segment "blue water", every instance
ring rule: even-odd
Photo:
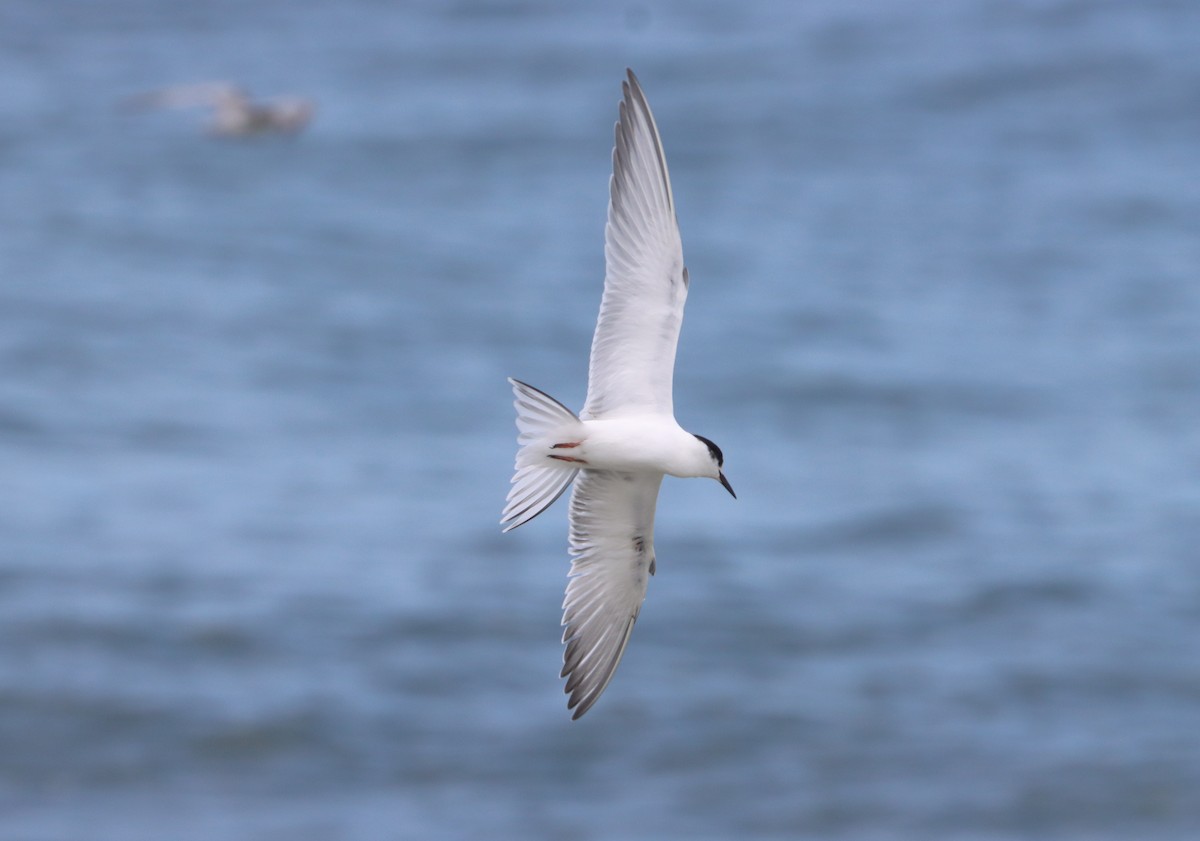
[[[734,4],[338,3],[7,0],[0,10],[0,838],[42,841],[201,839],[1197,839],[1200,826],[1200,6],[1187,0],[936,3],[751,0]],[[675,377],[680,422],[721,444],[737,502],[713,482],[667,480],[657,516],[658,573],[618,676],[591,714],[572,724],[560,686],[559,607],[567,569],[565,504],[508,536],[497,528],[516,441],[506,375],[519,376],[578,408],[603,272],[602,241],[612,125],[626,64],[642,77],[667,146],[693,287]],[[307,134],[237,143],[207,138],[199,112],[124,114],[121,98],[162,84],[230,78],[261,94],[311,95],[320,109]]]

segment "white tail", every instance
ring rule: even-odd
[[[501,520],[505,533],[531,520],[551,505],[567,489],[579,471],[563,462],[537,457],[537,450],[580,433],[581,422],[575,414],[552,397],[520,381],[508,378],[514,392],[519,449],[516,460],[516,468]]]

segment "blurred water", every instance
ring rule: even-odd
[[[1200,7],[1188,2],[815,2],[671,3],[566,9],[554,3],[283,3],[9,0],[0,13],[0,838],[16,839],[741,838],[1195,838],[1200,831],[1200,483],[1200,284]],[[502,538],[497,526],[515,439],[505,375],[517,375],[578,407],[602,277],[602,232],[612,124],[625,65],[640,73],[667,144],[693,285],[676,378],[680,422],[722,444],[737,503],[713,483],[666,481],[658,513],[658,573],[619,676],[588,718],[571,724],[557,675],[559,602],[565,581],[565,506]],[[305,136],[231,144],[204,137],[199,113],[120,114],[121,97],[163,84],[216,78],[318,100],[317,120]]]

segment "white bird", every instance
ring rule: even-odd
[[[126,107],[139,110],[156,108],[206,107],[212,110],[212,117],[208,126],[210,134],[221,137],[244,137],[272,133],[296,133],[305,128],[312,118],[315,108],[311,100],[295,97],[284,97],[263,101],[254,101],[245,90],[226,82],[205,82],[167,87],[130,97],[125,102]]]
[[[569,544],[572,565],[563,605],[565,690],[576,719],[588,711],[607,687],[624,652],[646,593],[648,576],[655,574],[653,527],[658,492],[664,475],[713,478],[736,497],[722,471],[724,455],[712,441],[681,429],[673,416],[672,384],[675,354],[689,282],[664,152],[649,104],[634,73],[628,69],[616,128],[605,244],[606,272],[602,302],[591,349],[588,390],[584,408],[578,416],[546,394],[511,377],[519,432],[515,471],[502,518],[506,532],[528,522],[551,505],[571,485]]]

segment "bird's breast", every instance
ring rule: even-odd
[[[675,473],[680,454],[689,444],[691,436],[680,428],[672,418],[652,417],[641,418],[595,419],[584,421],[585,437],[572,454],[586,462],[586,466],[592,469],[618,470],[643,472]]]

